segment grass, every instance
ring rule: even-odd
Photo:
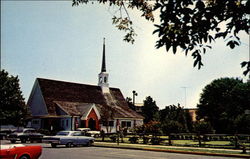
[[[189,152],[195,152],[208,153],[225,154],[230,154],[242,156],[246,156],[250,157],[249,151],[248,154],[241,154],[241,151],[220,149],[216,149],[200,148],[182,147],[166,146],[152,145],[148,145],[136,144],[120,143],[118,146],[117,143],[109,143],[103,142],[99,142],[94,144],[97,146],[106,146],[110,147],[127,148],[145,149],[152,149],[169,150]]]

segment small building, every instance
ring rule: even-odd
[[[103,130],[106,132],[115,132],[122,128],[132,128],[143,124],[143,117],[131,109],[130,109],[119,88],[110,88],[108,81],[109,75],[106,71],[105,54],[105,41],[103,47],[103,55],[101,72],[98,76],[98,85],[92,85],[77,83],[41,78],[36,78],[34,85],[27,103],[30,109],[32,117],[31,126],[37,129],[60,130],[74,130],[78,128],[89,128],[92,130]]]
[[[196,122],[197,121],[196,117],[197,119],[197,113],[198,109],[196,108],[185,108],[186,111],[190,114],[192,121],[192,122]]]

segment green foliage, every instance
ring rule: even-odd
[[[171,133],[185,132],[189,132],[192,128],[192,123],[191,118],[188,112],[184,111],[184,109],[179,105],[177,106],[173,105],[169,105],[171,106],[166,106],[165,109],[160,110],[160,121],[162,122],[162,126],[163,132],[168,134]]]
[[[250,109],[250,82],[244,83],[243,84],[242,80],[231,78],[222,78],[213,81],[204,88],[200,98],[199,104],[197,105],[198,109],[198,117],[203,118],[207,121],[211,123],[212,127],[216,130],[216,133],[227,133],[244,132],[237,126],[233,126],[237,123],[242,123],[235,121],[236,119],[240,121],[240,116],[244,114],[245,110]]]
[[[244,114],[240,115],[238,115],[236,119],[234,121],[234,130],[237,132],[245,134],[249,134],[250,132],[250,115]]]
[[[162,122],[162,130],[164,134],[177,133],[183,132],[184,131],[184,127],[183,124],[180,123],[180,122],[173,120],[164,120],[166,121]]]
[[[131,109],[135,110],[135,108],[132,102],[132,100],[129,96],[128,98],[127,96],[126,101],[128,105]]]
[[[27,107],[25,104],[23,96],[21,90],[20,91],[19,81],[18,77],[10,76],[9,75],[7,71],[3,70],[1,70],[0,75],[0,103],[1,107],[0,108],[0,115],[1,125],[4,124],[4,125],[11,124],[17,126],[23,126],[25,125],[25,121],[27,117],[28,113]]]
[[[156,48],[165,47],[168,52],[171,47],[175,54],[178,47],[184,50],[186,55],[191,52],[194,59],[194,67],[198,66],[199,70],[202,65],[202,53],[205,54],[207,49],[212,47],[208,45],[217,39],[221,38],[225,39],[226,45],[232,49],[236,46],[240,45],[240,39],[237,35],[241,30],[249,34],[249,26],[250,22],[249,15],[250,6],[249,5],[250,1],[226,0],[209,0],[205,1],[199,0],[189,0],[179,1],[170,0],[166,1],[156,1],[154,11],[160,10],[160,24],[155,25],[157,29],[153,32],[158,34],[159,40],[157,41]],[[220,25],[225,23],[226,25]],[[226,26],[226,29],[222,28]]]
[[[103,125],[104,126],[106,127],[106,131],[109,132],[111,132],[111,127],[113,127],[109,125],[110,121],[113,121],[114,119],[114,112],[115,112],[114,108],[110,107],[112,106],[107,106],[103,107],[105,106],[100,106],[99,108],[101,117],[100,121]]]
[[[212,127],[210,123],[205,121],[198,121],[194,123],[194,130],[195,132],[199,132],[201,134],[206,134],[207,133],[208,134],[213,132],[213,131]]]
[[[142,114],[144,117],[144,123],[148,123],[150,121],[155,121],[159,120],[159,116],[158,112],[159,114],[159,109],[152,97],[148,96],[148,98],[147,96],[145,101],[144,99],[144,106],[142,108]]]
[[[203,66],[202,59],[202,54],[205,54],[207,49],[211,48],[210,44],[218,39],[223,38],[227,46],[228,46],[232,49],[241,44],[240,39],[238,35],[241,30],[249,35],[250,17],[249,19],[250,9],[250,0],[204,0],[184,0],[180,1],[172,0],[157,0],[150,3],[146,0],[98,0],[99,3],[108,4],[111,6],[117,6],[120,14],[119,17],[114,16],[113,23],[117,28],[126,32],[124,40],[128,42],[134,43],[134,38],[136,35],[133,28],[127,8],[136,9],[142,12],[141,16],[150,21],[154,21],[154,13],[160,13],[160,20],[159,24],[155,24],[156,29],[153,33],[158,35],[158,39],[156,43],[156,48],[166,47],[167,53],[171,48],[174,54],[180,49],[184,51],[185,55],[191,52],[191,55],[194,59],[194,67],[198,67],[199,70]],[[241,66],[246,68],[243,75],[247,75],[250,71],[250,61],[243,61]],[[77,6],[80,4],[87,4],[90,0],[73,0],[72,6]],[[125,12],[125,15],[121,14]]]

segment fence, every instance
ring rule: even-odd
[[[121,134],[104,134],[106,135],[95,139],[97,141],[116,142],[131,143],[143,144],[164,145],[182,146],[199,147],[221,148],[236,149],[241,149],[245,150],[250,149],[250,134],[233,134],[235,135],[229,134],[205,134],[185,133],[177,133],[179,134],[162,135],[140,134],[129,134],[125,135]]]

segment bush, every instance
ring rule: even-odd
[[[194,125],[194,130],[195,132],[199,132],[201,134],[212,133],[213,131],[211,124],[209,122],[201,121],[197,121]]]
[[[143,140],[143,144],[147,144],[148,143],[150,138],[149,137],[145,137],[144,135]]]
[[[139,138],[137,137],[130,137],[129,140],[132,144],[138,143]]]
[[[112,135],[111,137],[110,135],[110,138],[112,142],[116,142],[117,138],[117,136],[116,135]]]
[[[151,144],[154,145],[159,145],[161,141],[162,140],[158,137],[155,137],[151,138]]]

